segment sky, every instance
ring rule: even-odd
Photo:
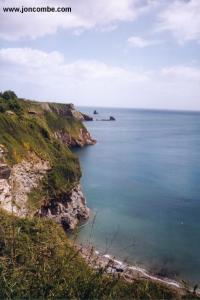
[[[0,0],[0,90],[13,89],[18,96],[43,101],[53,101],[65,103],[71,102],[78,106],[99,106],[168,109],[193,110],[200,110],[200,0],[47,0]],[[3,7],[21,5],[31,7],[45,6],[60,7],[71,7],[71,13],[3,13]]]

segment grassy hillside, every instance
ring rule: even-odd
[[[8,215],[1,211],[0,226],[0,298],[45,298],[86,299],[172,299],[176,294],[161,285],[146,281],[136,281],[132,284],[126,283],[119,279],[103,275],[102,269],[96,272],[90,269],[68,241],[62,229],[57,225],[48,220],[34,219],[20,219]]]
[[[26,156],[29,151],[34,152],[41,158],[50,162],[52,168],[45,178],[41,187],[30,194],[30,207],[35,208],[35,206],[39,206],[39,200],[44,196],[50,195],[53,196],[57,196],[62,193],[68,193],[76,182],[79,181],[81,174],[80,166],[78,161],[69,148],[62,144],[59,140],[55,138],[55,131],[60,130],[70,134],[74,139],[78,138],[79,130],[85,126],[79,121],[71,116],[64,115],[66,116],[59,115],[56,109],[63,109],[67,106],[60,104],[54,104],[50,105],[51,110],[36,102],[26,101],[18,98],[10,93],[8,93],[7,98],[0,96],[0,144],[2,144],[8,149],[7,158],[7,162],[12,165],[21,161]]]

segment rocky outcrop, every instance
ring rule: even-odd
[[[5,157],[7,153],[7,149],[3,146],[5,145],[0,144],[0,161],[3,162],[5,161]]]
[[[14,200],[14,203],[17,208],[17,214],[24,216],[27,212],[27,205],[28,195],[32,189],[37,187],[40,183],[42,179],[47,172],[51,168],[49,162],[41,159],[37,155],[33,153],[29,153],[28,158],[17,164],[13,166],[11,174],[10,181],[12,185],[12,196]]]
[[[40,184],[41,180],[49,169],[50,169],[50,165],[48,161],[45,161],[40,158],[34,153],[29,153],[27,158],[21,161],[20,163],[16,164],[11,168],[7,165],[3,163],[3,170],[4,178],[0,178],[0,207],[5,209],[10,212],[14,212],[17,216],[25,216],[27,213],[27,207],[28,193],[30,193],[32,189],[37,187]]]
[[[93,121],[93,118],[76,110],[74,105],[72,104],[67,104],[51,103],[45,102],[47,103],[40,103],[40,105],[44,112],[52,112],[58,115],[59,116],[68,118],[70,117],[81,122],[86,121]],[[57,130],[55,133],[55,137],[58,139],[67,146],[77,147],[75,146],[82,147],[88,145],[93,145],[97,142],[95,140],[91,138],[90,134],[84,126],[82,124],[82,128],[79,129],[79,133],[75,135],[72,136],[70,133],[65,130]]]
[[[104,119],[96,119],[96,121],[116,121],[116,119],[112,116],[108,117],[110,118]]]
[[[70,194],[66,194],[61,197],[58,199],[54,199],[47,203],[46,203],[38,210],[36,214],[37,216],[49,218],[62,225],[63,226],[65,230],[74,230],[77,225],[80,221],[85,220],[89,217],[89,209],[86,205],[86,201],[81,190],[80,184],[78,184],[71,192]]]
[[[12,212],[12,198],[11,187],[8,181],[9,180],[4,179],[0,179],[0,208],[2,208],[10,212]]]
[[[53,112],[60,116],[65,117],[72,117],[80,121],[93,121],[93,118],[85,114],[78,111],[73,104],[65,104],[51,103],[45,102],[41,104],[41,106],[44,111]]]
[[[82,128],[79,130],[79,134],[77,138],[72,137],[68,132],[61,131],[61,130],[55,132],[55,137],[61,141],[64,145],[71,147],[83,147],[87,145],[93,145],[97,142],[93,139],[92,139],[89,133],[86,129]]]
[[[11,171],[11,170],[7,164],[0,162],[0,179],[8,179],[10,177]]]
[[[11,170],[7,164],[5,162],[5,157],[7,152],[6,149],[3,145],[0,145],[0,208],[4,208],[8,210],[8,211],[12,211],[12,203],[11,188],[10,184],[8,180],[9,180],[11,174]]]
[[[116,119],[112,116],[110,116],[109,120],[111,121],[115,121]]]
[[[51,167],[48,161],[43,160],[34,153],[29,153],[26,159],[22,160],[20,163],[16,164],[11,168],[5,163],[5,159],[6,149],[1,144],[0,146],[0,207],[9,212],[13,212],[17,216],[23,217],[29,214],[27,204],[28,198],[28,194],[41,183],[41,180]],[[89,209],[86,205],[86,201],[81,190],[79,183],[73,188],[69,194],[62,193],[58,198],[46,199],[39,210],[31,215],[37,215],[37,216],[50,218],[63,226],[65,230],[73,230],[81,220],[86,220],[89,216]]]
[[[84,119],[84,121],[93,121],[93,118],[88,115],[82,113],[82,115]]]
[[[44,176],[51,168],[50,163],[46,160],[41,159],[34,151],[38,151],[38,147],[32,148],[31,152],[23,139],[19,143],[24,145],[26,155],[23,160],[10,167],[5,159],[10,157],[10,153],[7,153],[5,147],[0,145],[0,207],[18,216],[23,217],[27,215],[32,216],[36,214],[39,216],[50,217],[58,223],[62,224],[65,229],[74,229],[80,220],[86,220],[89,216],[89,209],[87,208],[85,199],[81,191],[79,183],[74,182],[80,178],[79,166],[77,161],[77,169],[69,170],[68,167],[64,168],[65,173],[70,172],[69,176],[74,176],[73,183],[69,185],[74,187],[67,195],[65,191],[65,183],[62,183],[62,188],[56,186],[56,196],[52,199],[47,190],[49,185],[44,187],[47,195],[45,199],[41,199],[41,207],[37,212],[33,210],[32,206],[30,210],[29,194],[33,189],[39,187]],[[41,128],[39,132],[48,144],[48,148],[51,155],[58,152],[60,143],[56,143],[54,137],[68,147],[82,147],[88,145],[93,145],[96,141],[91,138],[90,134],[82,123],[82,121],[93,119],[88,116],[77,111],[73,104],[45,103],[39,103],[29,100],[27,109],[25,109],[27,100],[22,100],[24,109],[29,115],[29,120],[31,115],[38,126],[33,129]],[[53,168],[51,173],[56,174],[57,171],[53,172],[60,163],[68,158],[68,151],[63,151],[59,160],[59,156],[52,162]],[[40,117],[44,122],[38,122]],[[66,181],[66,185],[69,191],[69,186]],[[29,127],[32,128],[32,122]],[[23,134],[26,138],[26,133]],[[37,138],[34,135],[33,139]],[[63,175],[59,174],[60,178]]]

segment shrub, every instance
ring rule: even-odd
[[[2,95],[2,99],[3,98],[6,100],[13,99],[11,100],[16,99],[17,99],[17,95],[15,94],[16,93],[10,90],[7,90],[9,91],[5,91]]]
[[[5,111],[5,110],[4,106],[0,105],[0,113],[4,113]]]

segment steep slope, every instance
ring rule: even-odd
[[[125,282],[118,277],[108,276],[106,269],[93,270],[86,264],[77,251],[69,241],[60,226],[49,220],[36,218],[30,219],[13,217],[0,210],[0,297],[2,299],[98,299],[170,299],[179,298],[177,293],[161,285],[144,280],[136,281],[131,284]]]
[[[91,145],[95,143],[82,122],[83,118],[82,114],[76,111],[73,105],[69,105],[52,103],[40,103],[17,98],[12,92],[6,92],[6,98],[4,93],[0,99],[0,206],[8,211],[12,211],[17,215],[22,216],[37,215],[51,218],[60,223],[67,229],[74,229],[79,220],[88,218],[89,214],[85,199],[80,189],[79,181],[81,176],[81,172],[78,160],[71,151],[69,147],[76,146],[81,147],[87,145]]]

